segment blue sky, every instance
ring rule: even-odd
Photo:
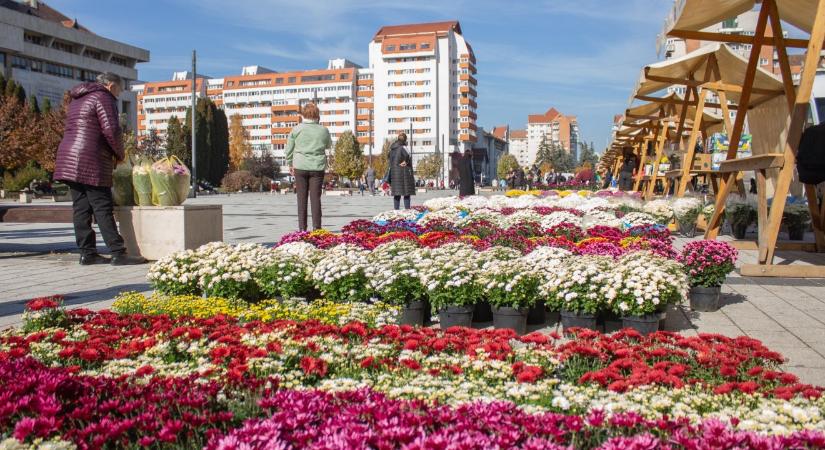
[[[199,72],[214,76],[240,73],[241,66],[259,64],[279,71],[325,67],[328,58],[344,57],[366,66],[368,62],[368,43],[381,25],[459,19],[465,36],[475,50],[478,63],[478,122],[485,127],[507,123],[513,128],[524,128],[528,113],[540,113],[552,106],[564,113],[578,116],[583,138],[603,148],[608,137],[613,114],[624,112],[631,90],[642,66],[656,60],[656,37],[672,4],[670,0],[533,0],[526,1],[456,0],[379,1],[375,0],[139,0],[46,0],[49,4],[99,34],[145,48],[151,51],[151,62],[138,66],[141,80],[166,80],[173,71],[189,68],[192,48],[199,50]]]

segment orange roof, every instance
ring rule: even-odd
[[[543,114],[534,114],[528,115],[528,123],[548,123],[560,115],[560,114],[556,109],[551,107],[548,111]]]
[[[387,36],[396,35],[401,35],[427,33],[445,32],[452,30],[458,34],[462,34],[459,21],[445,21],[443,22],[437,22],[416,24],[394,25],[381,27],[376,34],[374,39],[382,38]]]
[[[523,129],[519,130],[511,130],[510,133],[510,139],[526,139],[527,137],[527,131]]]
[[[502,126],[494,127],[491,134],[495,136],[495,137],[503,140],[506,139],[507,133],[509,127],[508,125],[504,125]]]

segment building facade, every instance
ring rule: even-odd
[[[535,162],[540,145],[544,141],[552,147],[559,147],[572,154],[574,158],[578,158],[579,136],[579,129],[576,116],[564,115],[554,108],[550,108],[543,114],[529,114],[526,131],[527,135],[527,151],[520,160],[520,164],[525,167],[532,166]]]
[[[528,146],[528,134],[526,129],[518,129],[516,130],[510,130],[508,143],[509,145],[509,153],[513,155],[521,167],[529,167],[534,162],[535,157],[531,161],[529,157]]]
[[[489,185],[491,181],[497,179],[497,170],[499,159],[510,151],[508,140],[510,132],[509,126],[501,126],[495,127],[489,132],[483,128],[478,128],[478,138],[473,147],[474,174],[476,180],[480,185],[485,186]]]
[[[127,124],[134,129],[137,123],[135,113],[136,95],[128,89],[137,77],[136,64],[149,61],[149,51],[97,35],[73,19],[67,17],[44,2],[37,0],[0,0],[0,72],[22,85],[28,95],[35,95],[40,102],[47,99],[54,105],[59,105],[65,92],[83,81],[93,81],[99,73],[112,72],[122,77],[127,83],[118,103],[120,111],[126,114]]]
[[[209,97],[225,110],[227,117],[239,114],[255,151],[270,152],[286,171],[284,149],[288,133],[300,121],[299,110],[307,101],[318,103],[321,114],[321,123],[329,128],[334,142],[345,131],[353,132],[367,154],[379,155],[386,140],[394,140],[400,131],[410,134],[411,149],[415,161],[435,152],[445,155],[472,147],[477,140],[475,58],[472,49],[463,38],[458,22],[433,23],[381,27],[369,45],[369,67],[362,67],[346,59],[331,59],[325,69],[288,72],[279,72],[259,66],[243,67],[241,74],[219,78],[197,77],[196,95]],[[191,101],[192,74],[180,71],[169,81],[143,83],[132,87],[137,96],[138,129],[142,136],[154,131],[162,135],[172,114],[182,120]],[[449,168],[449,159],[445,157],[445,176]]]

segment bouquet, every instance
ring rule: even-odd
[[[130,155],[127,154],[125,158],[115,168],[113,172],[113,187],[112,191],[115,204],[119,206],[133,206],[135,203],[134,189],[132,180],[133,166]]]
[[[152,206],[152,183],[150,178],[151,162],[142,158],[132,169],[132,183],[134,191],[134,201],[139,206]]]
[[[157,206],[176,206],[182,204],[188,196],[191,177],[189,170],[178,158],[174,157],[164,158],[157,161],[151,165],[150,176],[152,188],[152,203]]]

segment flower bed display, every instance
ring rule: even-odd
[[[618,448],[633,442],[707,443],[712,429],[715,439],[734,439],[741,446],[753,442],[815,447],[825,441],[820,431],[825,425],[825,399],[820,388],[800,384],[795,376],[777,370],[782,358],[753,339],[704,335],[684,337],[674,333],[658,333],[645,337],[629,331],[609,336],[583,330],[560,342],[556,336],[535,333],[520,337],[506,330],[437,329],[394,326],[369,327],[355,321],[339,327],[312,321],[243,322],[222,314],[200,318],[56,309],[53,301],[42,300],[29,307],[27,330],[9,330],[0,335],[0,424],[6,435],[28,444],[40,439],[87,448],[130,445],[235,448],[245,443],[256,449],[279,442],[305,447],[326,447],[337,436],[340,448],[362,448],[343,438],[395,439],[388,448],[401,448],[405,442],[463,442],[470,437],[506,447],[547,448],[547,440],[559,445]],[[462,425],[465,419],[480,425],[477,432]]]

